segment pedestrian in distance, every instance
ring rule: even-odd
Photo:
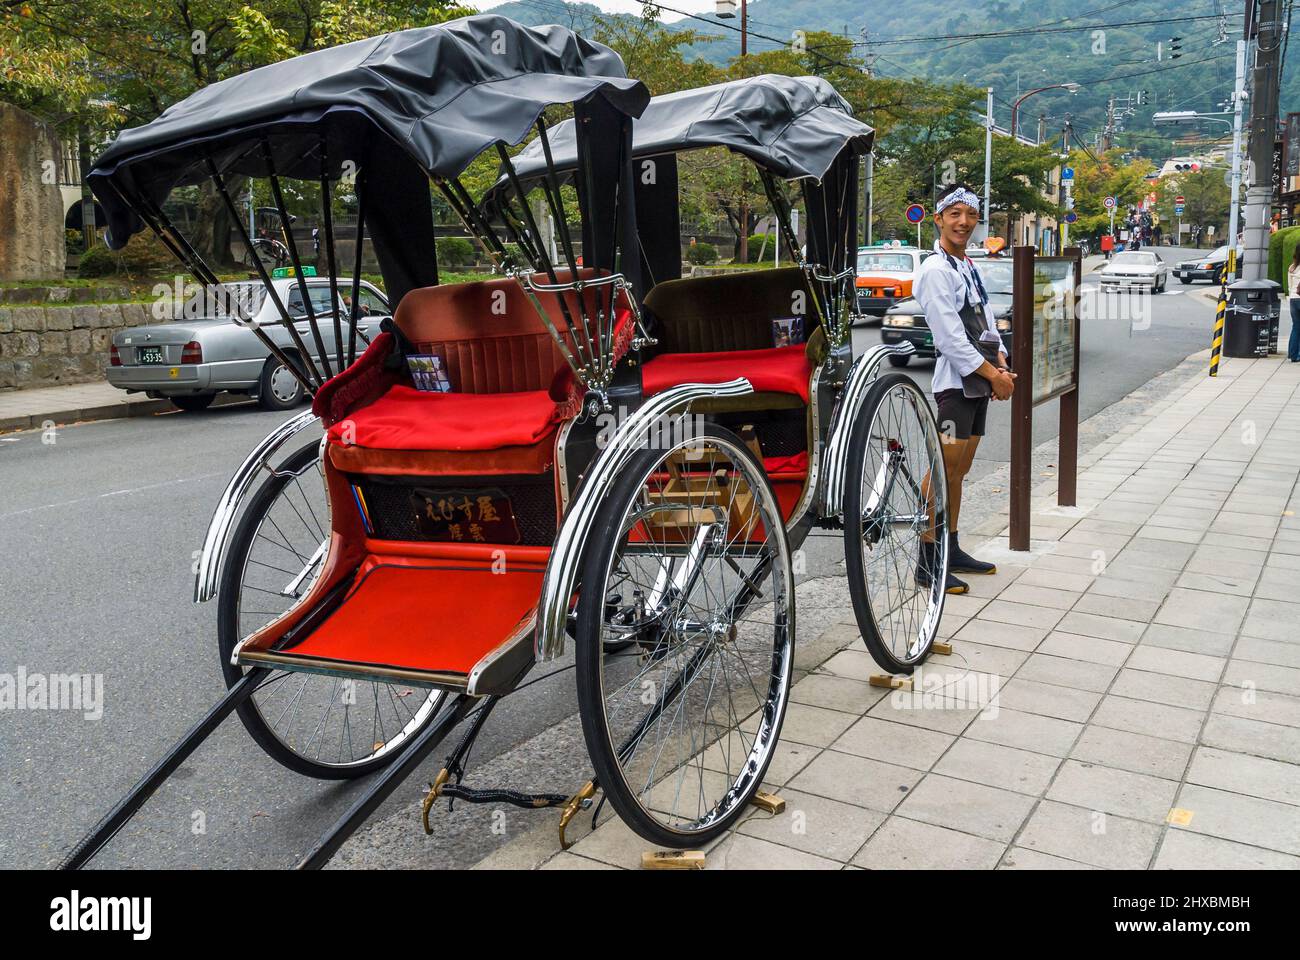
[[[1114,236],[1108,232],[1102,235],[1100,242],[1100,249],[1106,260],[1109,260],[1114,247]]]
[[[1300,362],[1300,245],[1296,246],[1287,273],[1287,290],[1291,323],[1291,329],[1288,344],[1287,358],[1292,362]]]
[[[985,428],[990,398],[1009,400],[1015,388],[1015,374],[1010,371],[981,277],[966,252],[970,236],[979,223],[980,199],[970,188],[959,184],[945,189],[936,203],[934,220],[939,236],[934,255],[923,261],[913,287],[935,341],[936,359],[932,380],[947,478],[949,534],[949,571],[944,591],[955,594],[967,593],[969,586],[953,574],[994,574],[996,565],[973,558],[961,548],[958,537],[962,488]],[[916,577],[920,586],[929,586],[929,570],[933,569],[935,544],[932,532],[927,543],[924,537]]]

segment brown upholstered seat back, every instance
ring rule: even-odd
[[[646,297],[645,308],[656,320],[655,334],[661,353],[693,353],[772,348],[773,344],[772,320],[794,316],[798,307],[802,306],[805,319],[805,336],[811,336],[816,313],[802,268],[794,267],[667,281],[654,287]],[[796,291],[802,294],[802,304],[796,303]]]
[[[393,321],[420,353],[437,353],[444,357],[453,389],[465,393],[520,392],[547,389],[565,362],[543,320],[516,280],[505,278],[494,280],[420,288],[403,297]],[[566,330],[556,292],[537,294],[561,333]],[[596,288],[583,292],[593,318]],[[569,292],[564,294],[577,321],[577,294]],[[603,303],[608,298],[608,287],[598,291]]]

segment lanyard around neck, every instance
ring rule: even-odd
[[[970,262],[968,257],[965,259],[969,267],[969,274],[961,269],[957,261],[940,243],[939,250],[953,269],[962,277],[966,290],[966,304],[970,303],[972,296],[972,282],[971,278],[973,274],[977,303],[982,306],[988,303],[988,297],[980,276],[978,272]]]

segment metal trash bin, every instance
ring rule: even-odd
[[[1270,315],[1269,354],[1274,355],[1279,352],[1280,315],[1282,299],[1282,288],[1274,283],[1276,289],[1271,300]]]
[[[1242,358],[1263,358],[1276,349],[1280,311],[1279,285],[1270,280],[1239,280],[1229,286],[1222,356]]]

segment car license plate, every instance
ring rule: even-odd
[[[163,347],[159,345],[137,346],[136,356],[137,362],[141,364],[162,364],[164,361]]]

